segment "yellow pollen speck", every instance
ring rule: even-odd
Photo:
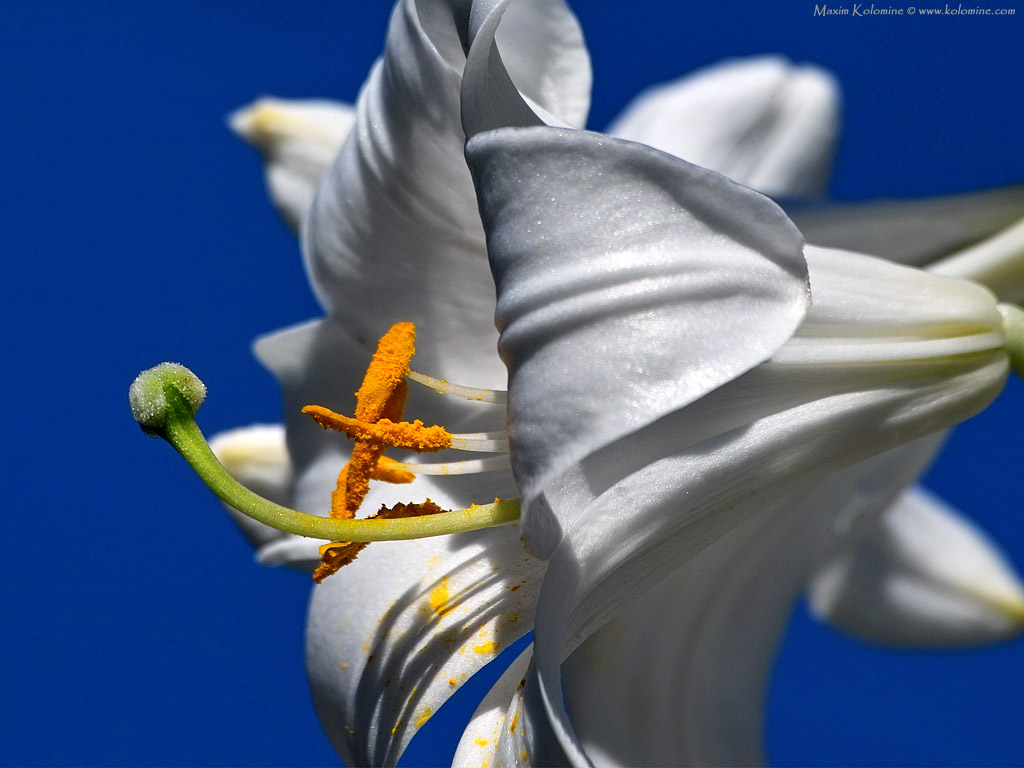
[[[478,645],[474,645],[472,649],[475,653],[482,654],[492,654],[496,652],[497,648],[497,644],[493,641],[489,641]]]
[[[450,612],[453,608],[452,606],[447,606],[450,596],[448,581],[447,577],[443,577],[437,586],[432,589],[429,596],[430,608],[441,616],[443,616]]]
[[[475,738],[474,743],[478,746],[485,747],[489,745],[489,740],[482,738]]]
[[[515,733],[516,728],[518,720],[519,712],[517,711],[514,715],[512,721],[510,725],[510,733]]]
[[[346,669],[350,666],[346,663],[342,663],[341,666],[342,669]]]
[[[414,727],[420,728],[429,720],[433,713],[433,710],[429,707],[425,707],[419,714],[414,723]]]
[[[449,678],[449,685],[453,686],[457,685],[457,680],[454,678]]]

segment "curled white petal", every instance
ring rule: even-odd
[[[1024,219],[1020,219],[1005,229],[978,243],[930,266],[930,270],[937,274],[973,280],[989,287],[1002,300],[1017,302],[1024,300]]]
[[[763,514],[789,509],[827,475],[961,420],[988,404],[1003,386],[1007,372],[1007,357],[997,340],[982,351],[966,353],[954,342],[959,335],[997,334],[1002,323],[992,295],[984,289],[871,258],[810,248],[807,257],[815,300],[804,324],[785,348],[814,339],[818,360],[786,365],[785,353],[675,412],[584,457],[577,466],[545,485],[544,496],[564,526],[562,543],[551,559],[538,607],[536,632],[536,685],[553,735],[572,764],[587,765],[587,757],[562,706],[559,666],[564,655],[665,572],[700,555],[703,549]],[[910,352],[905,360],[879,361],[874,354],[837,365],[829,364],[852,337],[900,338],[928,349],[944,334],[954,340],[947,358]],[[905,289],[904,301],[879,318],[869,311],[872,297],[857,292],[875,284],[884,295],[895,280]],[[960,313],[955,324],[947,322],[952,312]]]
[[[471,179],[465,164],[459,102],[465,54],[450,4],[444,0],[400,0],[392,16],[384,58],[377,63],[358,100],[356,126],[324,181],[312,207],[304,241],[305,261],[322,305],[358,339],[370,344],[398,319],[414,322],[419,330],[418,348],[433,351],[435,365],[417,358],[416,365],[436,376],[476,386],[504,386],[505,373],[495,354],[493,288]],[[564,78],[566,70],[590,70],[577,23],[562,1],[514,3],[507,16],[513,31],[501,39],[508,60],[519,62],[516,85],[542,101],[542,107],[578,113],[589,98],[589,76]]]
[[[531,645],[522,652],[503,674],[484,698],[474,713],[461,738],[452,762],[452,768],[478,768],[482,766],[495,766],[524,767],[530,765],[528,750],[523,743],[525,732],[521,722],[523,703],[522,693],[526,683],[526,677],[532,657],[533,649]]]
[[[607,131],[612,135],[649,145],[700,166],[716,171],[742,184],[774,196],[806,198],[821,195],[831,170],[839,122],[839,87],[832,74],[811,65],[794,65],[779,56],[726,61],[641,93]]]

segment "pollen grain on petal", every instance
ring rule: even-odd
[[[416,713],[417,715],[414,724],[415,729],[421,728],[430,719],[433,714],[433,709],[429,707],[424,707]]]
[[[451,601],[451,596],[449,584],[447,577],[443,577],[437,585],[432,588],[429,594],[429,602],[431,610],[441,617],[442,617],[452,612],[456,606]]]

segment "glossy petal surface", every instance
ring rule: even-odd
[[[545,484],[587,454],[691,402],[764,360],[791,336],[807,308],[807,284],[799,234],[771,201],[722,177],[643,146],[588,133],[536,128],[500,130],[475,136],[466,147],[478,188],[498,294],[496,321],[501,332],[500,351],[509,368],[509,418],[514,472],[524,500],[524,529],[528,545],[544,557],[551,552],[565,523],[539,497]]]

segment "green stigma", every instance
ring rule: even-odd
[[[193,414],[199,409],[206,396],[206,387],[194,373],[184,366],[176,363],[164,362],[139,374],[129,388],[129,402],[133,416],[147,434],[157,435],[166,422],[170,406],[167,397],[168,388],[176,392],[178,397],[186,403]]]

